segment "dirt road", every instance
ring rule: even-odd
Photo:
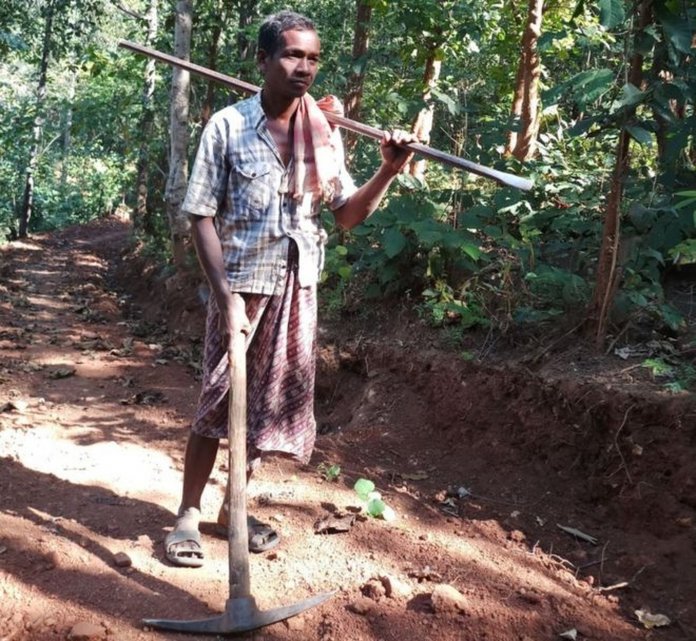
[[[408,344],[384,335],[379,342],[343,328],[343,340],[323,330],[317,393],[318,447],[309,466],[271,460],[250,485],[249,510],[278,529],[283,540],[277,550],[252,557],[252,586],[262,608],[285,605],[323,591],[337,592],[329,602],[303,615],[247,635],[259,641],[417,641],[537,641],[570,638],[612,641],[696,639],[696,470],[696,414],[691,397],[665,398],[651,390],[626,391],[570,376],[550,381],[523,369],[474,365],[453,355],[419,347],[417,329]],[[164,560],[161,545],[177,507],[182,467],[182,450],[198,389],[197,372],[199,337],[167,331],[162,281],[147,283],[144,271],[113,282],[130,237],[127,223],[114,218],[4,246],[0,260],[0,641],[87,639],[124,641],[192,638],[145,629],[140,620],[147,617],[200,618],[222,611],[227,594],[227,542],[215,536],[213,525],[224,487],[226,468],[222,454],[203,500],[206,565],[198,571],[173,567]],[[324,517],[363,507],[352,486],[358,478],[372,479],[397,518],[390,522],[360,514],[344,533],[316,534],[314,525]],[[648,630],[635,613],[640,609],[669,617],[669,625]],[[331,465],[341,466],[336,481],[326,479]],[[132,296],[149,288],[149,300]]]

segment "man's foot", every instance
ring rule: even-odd
[[[247,515],[247,523],[249,542],[249,551],[253,553],[261,553],[275,548],[280,543],[280,537],[276,531],[269,525],[259,520],[251,515]],[[225,502],[221,507],[218,515],[216,533],[222,537],[227,538],[229,520]]]
[[[188,508],[180,512],[173,530],[164,539],[164,549],[166,558],[174,565],[186,567],[199,567],[203,565],[204,557],[199,529],[200,517],[200,511],[195,508]]]

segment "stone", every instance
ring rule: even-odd
[[[128,568],[132,565],[132,561],[128,554],[123,552],[119,552],[114,555],[113,560],[115,566],[121,568]]]
[[[379,579],[385,590],[385,596],[390,599],[401,598],[409,598],[412,593],[411,587],[406,583],[393,576],[384,574],[380,576]]]
[[[72,627],[67,637],[68,641],[97,641],[103,639],[105,635],[105,631],[101,626],[88,622],[79,622]]]
[[[435,587],[431,595],[431,599],[433,610],[438,613],[465,613],[468,609],[468,604],[465,597],[457,589],[450,585],[446,584],[440,584]]]
[[[356,614],[364,616],[369,614],[373,609],[373,602],[369,599],[365,597],[357,599],[348,604],[347,609],[352,612]]]
[[[386,595],[386,589],[383,583],[380,580],[372,578],[361,587],[361,591],[364,596],[374,601],[378,601]]]
[[[522,531],[515,529],[516,530],[512,530],[509,534],[509,539],[515,542],[521,543],[525,541],[526,540],[526,536]]]

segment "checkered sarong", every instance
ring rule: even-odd
[[[313,449],[316,433],[316,423],[313,412],[316,350],[316,286],[300,288],[297,282],[295,250],[283,289],[275,295],[244,294],[247,313],[252,329],[247,340],[247,386],[248,460],[252,461],[269,452],[289,454],[303,462],[308,462]],[[226,438],[228,433],[228,400],[229,382],[227,345],[221,342],[218,327],[219,312],[214,297],[210,296],[208,307],[203,365],[203,382],[192,430],[203,437]]]

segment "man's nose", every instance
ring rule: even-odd
[[[310,64],[308,59],[306,58],[300,58],[300,59],[297,66],[298,71],[302,72],[303,73],[309,73],[310,69]]]

